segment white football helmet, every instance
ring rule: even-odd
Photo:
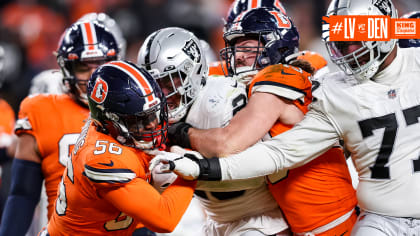
[[[184,29],[175,27],[169,27],[157,31],[148,36],[139,51],[137,61],[138,65],[145,67],[155,78],[161,87],[167,99],[169,110],[169,123],[175,123],[182,119],[187,113],[189,108],[195,99],[200,89],[205,83],[208,73],[208,65],[199,39],[192,33]]]
[[[51,69],[49,70],[45,70],[36,75],[31,81],[31,86],[29,90],[29,95],[36,94],[61,94],[65,93],[66,89],[66,88],[63,83],[63,75],[60,70],[55,69]]]
[[[108,15],[102,12],[98,13],[92,12],[93,13],[88,13],[82,16],[78,21],[96,21],[101,24],[105,26],[111,32],[115,38],[117,42],[119,50],[119,59],[125,59],[127,44],[126,40],[124,37],[121,29],[115,20]]]
[[[326,45],[332,61],[340,67],[346,74],[355,76],[360,82],[372,78],[377,73],[380,66],[388,56],[394,48],[396,41],[394,38],[389,41],[358,41],[354,42],[340,41],[327,41]],[[327,16],[338,15],[382,15],[389,16],[394,19],[398,17],[397,11],[391,0],[332,0],[327,11]]]

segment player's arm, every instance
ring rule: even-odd
[[[187,179],[211,180],[213,181],[228,180],[245,179],[268,175],[284,169],[289,169],[298,167],[305,164],[324,153],[338,142],[339,138],[339,134],[330,120],[326,115],[315,110],[311,110],[306,114],[305,118],[291,129],[276,136],[268,141],[258,143],[240,153],[223,158],[200,159],[194,156],[189,156],[185,155],[173,160],[169,160],[163,156],[158,156],[154,158],[158,161],[163,160],[168,163],[167,170],[171,170]]]
[[[40,197],[43,178],[41,167],[41,159],[37,151],[37,144],[36,140],[32,135],[26,134],[21,134],[17,140],[17,145],[15,157],[13,161],[11,173],[12,172],[10,192],[7,199],[3,213],[1,225],[0,235],[25,235],[31,223],[34,211]]]
[[[188,134],[192,148],[198,151],[207,157],[216,156],[223,156],[241,151],[255,143],[263,137],[278,120],[285,124],[293,125],[302,120],[304,114],[292,103],[288,100],[270,93],[261,93],[257,92],[251,96],[247,105],[234,116],[227,127],[204,130],[189,128]]]
[[[101,196],[123,212],[132,217],[139,220],[144,226],[153,231],[164,233],[173,231],[188,207],[193,195],[196,182],[183,180],[179,178],[161,194],[160,194],[148,183],[143,179],[139,178],[135,178],[130,183],[126,184],[122,187],[109,190],[104,190],[100,192]]]

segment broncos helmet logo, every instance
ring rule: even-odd
[[[91,96],[92,100],[99,104],[103,103],[105,100],[107,96],[108,92],[108,84],[104,80],[99,77],[96,80],[95,85],[92,91]]]

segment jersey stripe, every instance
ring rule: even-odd
[[[106,65],[117,67],[117,68],[122,70],[134,80],[145,95],[153,95],[151,96],[147,96],[148,101],[150,102],[155,101],[156,98],[151,85],[150,84],[147,79],[146,79],[133,67],[127,63],[119,61],[117,62],[111,62]]]
[[[129,182],[136,177],[135,173],[129,169],[101,169],[92,167],[88,165],[85,165],[85,169],[83,173],[86,177],[88,177],[90,181],[101,183],[125,183]]]
[[[258,81],[260,82],[256,82],[254,86],[255,87],[262,85],[268,85],[281,87],[293,90],[302,94],[306,96],[308,94],[302,90],[295,87],[272,81]]]

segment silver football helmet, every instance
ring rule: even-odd
[[[347,75],[353,75],[360,81],[369,80],[377,73],[380,66],[389,55],[394,48],[396,41],[394,38],[389,41],[357,41],[353,42],[341,41],[327,41],[326,46],[332,61],[344,71]],[[398,17],[397,11],[391,0],[332,0],[327,11],[327,16],[338,15],[382,15],[389,16],[394,19]]]
[[[169,109],[169,122],[174,123],[179,121],[187,114],[188,110],[197,96],[200,89],[205,83],[208,73],[208,67],[204,52],[200,44],[200,40],[192,33],[184,29],[176,27],[169,27],[157,31],[148,36],[139,51],[137,61],[138,65],[145,67],[156,79],[166,96]]]
[[[117,42],[119,50],[119,59],[125,59],[127,44],[126,40],[123,35],[122,31],[120,27],[115,20],[108,15],[104,13],[100,12],[99,13],[91,12],[93,13],[88,13],[82,16],[78,21],[96,21],[101,24],[105,26],[111,32],[115,38]]]

